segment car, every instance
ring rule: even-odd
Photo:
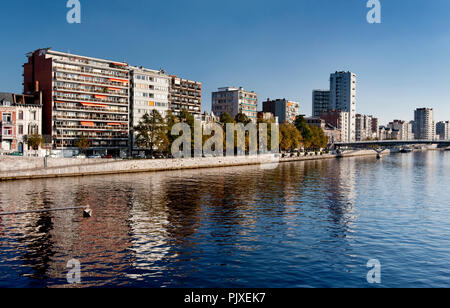
[[[103,157],[99,156],[101,155],[96,154],[88,156],[89,159],[98,159]]]
[[[101,158],[106,159],[113,159],[113,156],[111,155],[103,155],[103,157]]]

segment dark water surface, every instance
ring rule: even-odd
[[[50,287],[67,286],[67,262],[75,258],[81,262],[81,286],[186,287],[366,287],[367,261],[378,258],[382,266],[382,287],[450,287],[450,152],[427,152],[387,156],[381,162],[371,157],[281,164],[276,170],[263,170],[258,167],[244,167],[144,174],[39,180],[0,183],[0,210],[4,212],[91,205],[95,215],[90,219],[83,219],[79,210],[0,217],[0,287]]]

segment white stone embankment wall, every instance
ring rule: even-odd
[[[268,155],[255,157],[234,157],[212,158],[173,159],[161,160],[126,160],[78,159],[48,158],[48,167],[44,168],[44,158],[23,158],[19,157],[15,158],[0,158],[0,181],[11,180],[65,177],[78,176],[101,175],[127,173],[164,171],[188,169],[210,168],[266,164],[274,163],[273,156]],[[325,154],[325,155],[293,157],[291,158],[282,158],[280,162],[304,161],[336,158],[336,155]],[[377,156],[376,152],[372,151],[352,151],[344,154],[345,157],[360,156]]]

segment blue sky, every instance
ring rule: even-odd
[[[437,120],[450,120],[450,0],[382,0],[382,25],[367,24],[366,0],[188,0],[155,1],[151,0],[82,0],[82,25],[71,25],[66,22],[66,0],[17,0],[1,2],[0,34],[2,39],[0,91],[22,92],[22,67],[27,52],[40,48],[51,47],[55,50],[114,60],[124,60],[131,64],[156,69],[162,68],[185,78],[201,81],[204,85],[204,109],[210,110],[211,92],[221,86],[240,86],[258,93],[261,102],[267,98],[285,98],[301,101],[301,112],[309,115],[311,111],[311,89],[329,87],[329,74],[337,70],[349,70],[358,74],[358,112],[380,117],[382,124],[394,119],[411,120],[416,107],[434,107]]]

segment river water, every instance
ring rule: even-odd
[[[450,287],[450,152],[425,152],[387,156],[381,161],[371,158],[352,158],[336,160],[285,163],[272,170],[265,170],[256,166],[79,178],[51,179],[0,183],[0,210],[5,212],[90,205],[94,213],[91,219],[84,219],[80,210],[12,216],[0,216],[0,287],[67,287],[68,260],[77,259],[81,264],[81,286],[88,287],[395,287]],[[369,285],[367,261],[377,259],[381,265],[381,284]]]

